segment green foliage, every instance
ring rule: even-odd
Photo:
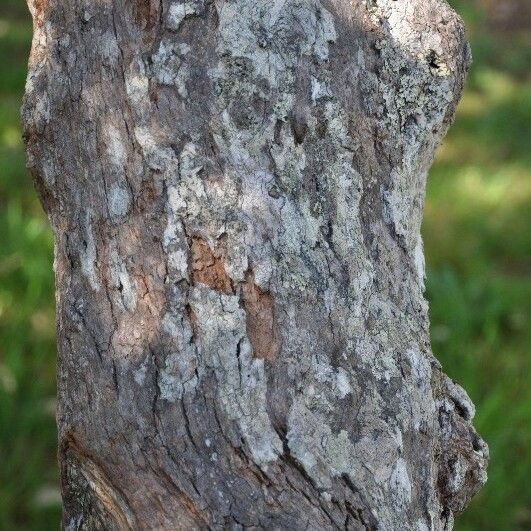
[[[0,61],[2,68],[0,75],[0,415],[0,529],[57,529],[60,516],[60,506],[58,502],[58,473],[56,461],[56,432],[54,416],[55,378],[54,300],[52,267],[53,242],[47,221],[37,201],[30,178],[26,171],[21,137],[19,112],[24,85],[31,35],[31,25],[23,2],[2,2],[0,21]]]
[[[529,76],[531,61],[531,34],[520,31],[497,32],[490,27],[480,2],[453,1],[457,10],[465,17],[475,59],[456,121],[439,153],[430,176],[423,233],[427,260],[427,295],[430,302],[433,350],[442,362],[446,372],[466,388],[477,407],[476,427],[489,444],[491,455],[488,482],[469,508],[456,522],[457,530],[514,530],[531,528],[531,490],[528,485],[531,474],[531,357],[530,311],[531,306],[531,87]]]
[[[464,515],[457,520],[458,530],[514,530],[531,528],[531,490],[528,486],[531,475],[531,396],[530,375],[531,237],[531,92],[528,69],[531,62],[529,33],[515,31],[500,33],[489,28],[486,14],[478,1],[463,0],[452,2],[465,18],[470,32],[475,61],[457,119],[430,175],[424,233],[428,270],[427,293],[431,306],[433,348],[448,373],[466,387],[478,408],[476,425],[491,447],[489,482]],[[0,0],[0,57],[3,68],[0,74],[0,405],[0,529],[35,530],[57,529],[60,516],[54,411],[55,383],[55,351],[53,305],[53,240],[24,165],[19,116],[31,31],[30,21],[21,0]]]

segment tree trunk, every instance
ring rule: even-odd
[[[73,0],[30,0],[35,32],[23,114],[29,165],[55,233],[58,337],[58,418],[65,529],[346,529],[421,530],[448,528],[486,479],[487,448],[471,426],[474,408],[464,391],[443,374],[430,349],[420,229],[427,173],[436,147],[449,126],[462,89],[469,53],[461,21],[443,0]]]

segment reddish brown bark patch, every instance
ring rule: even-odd
[[[42,27],[44,23],[44,18],[48,4],[48,0],[34,0],[29,6],[35,23],[40,27]]]
[[[47,0],[33,0],[33,4],[36,14],[40,16],[40,15],[44,14],[44,11],[47,5]]]
[[[222,251],[218,250],[212,250],[204,240],[197,237],[193,237],[191,245],[192,267],[191,275],[193,284],[201,283],[215,290],[220,291],[226,294],[234,294],[232,282],[225,270]]]
[[[156,20],[158,16],[158,2],[154,2],[153,0],[137,0],[133,5],[135,21],[138,26],[143,30],[148,30],[152,29]]]
[[[254,282],[254,274],[248,273],[246,280],[242,287],[242,300],[246,316],[246,321],[247,335],[252,347],[254,357],[261,359],[272,360],[278,356],[280,349],[280,341],[274,313],[274,306],[273,299],[270,293],[262,291]]]

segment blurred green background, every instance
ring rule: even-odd
[[[531,336],[530,332],[531,278],[531,2],[527,0],[464,0],[452,2],[467,23],[475,60],[455,124],[439,152],[437,162],[431,172],[423,231],[428,269],[427,292],[431,307],[433,349],[449,374],[465,386],[477,406],[476,427],[489,444],[492,455],[488,483],[456,525],[457,530],[531,530]],[[31,23],[23,0],[0,0],[0,459],[0,530],[51,530],[59,528],[60,504],[56,459],[54,302],[52,236],[25,168],[19,116],[31,36]]]

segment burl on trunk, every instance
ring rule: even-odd
[[[426,178],[435,149],[452,120],[470,58],[462,22],[443,0],[29,0],[35,28],[23,113],[29,165],[55,234],[58,338],[58,418],[65,529],[356,529],[411,530],[448,529],[486,479],[487,448],[471,426],[474,408],[464,391],[445,376],[430,350],[427,305],[423,297],[423,251],[420,233]]]

